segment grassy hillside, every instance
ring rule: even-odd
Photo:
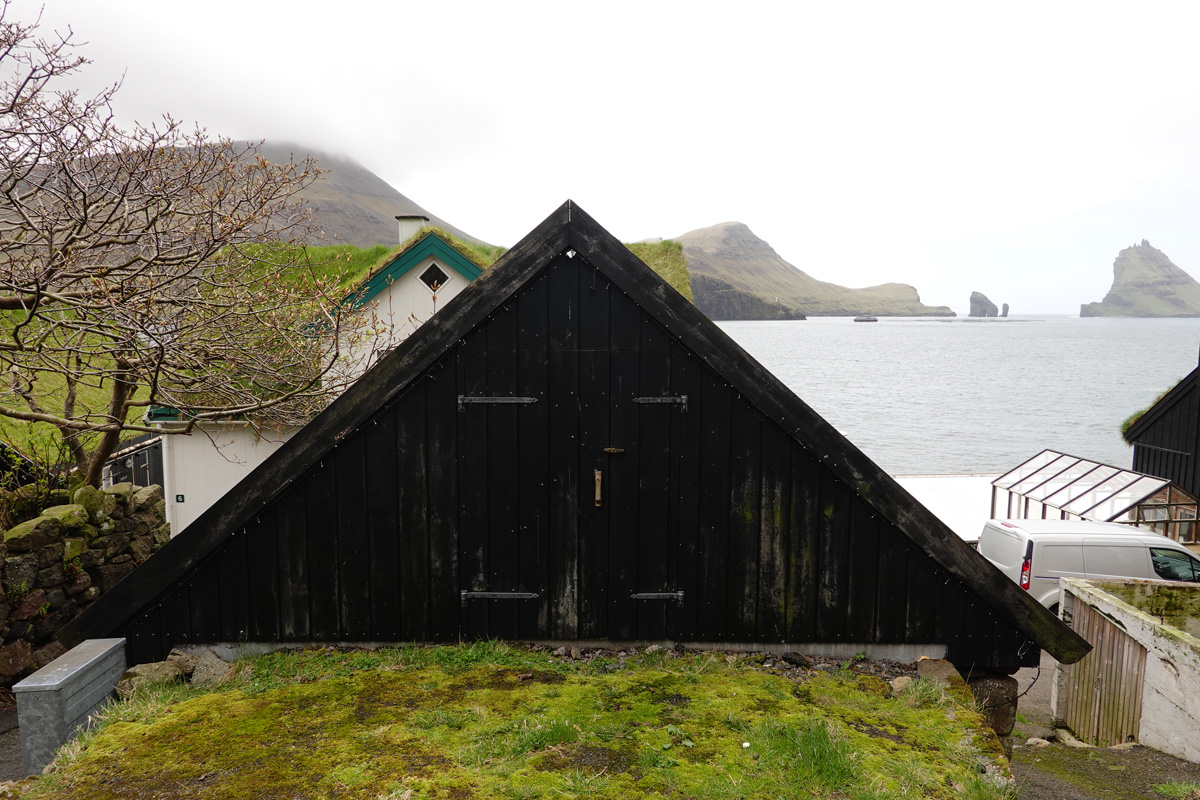
[[[683,253],[682,245],[677,241],[666,240],[658,242],[641,242],[626,245],[635,255],[649,266],[672,287],[690,301],[695,302],[692,287],[690,283],[688,265]]]
[[[849,288],[815,279],[786,261],[742,223],[729,222],[689,232],[680,237],[691,275],[713,278],[725,285],[757,297],[769,306],[785,305],[809,316],[852,316],[862,313],[893,316],[954,316],[954,312],[946,306],[929,306],[921,303],[917,291],[910,285],[893,283],[859,289]],[[697,290],[697,304],[705,309],[707,298]]]

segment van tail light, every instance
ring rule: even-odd
[[[1020,577],[1020,587],[1025,590],[1030,589],[1031,567],[1031,558],[1027,557],[1023,560]]]

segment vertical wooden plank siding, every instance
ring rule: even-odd
[[[457,503],[460,491],[457,466],[461,454],[457,449],[455,427],[461,416],[457,411],[457,388],[454,369],[444,364],[435,366],[423,381],[426,413],[425,444],[426,457],[424,547],[426,569],[419,577],[428,612],[425,622],[429,632],[424,641],[456,641],[460,635],[460,567],[458,558],[461,530]],[[445,361],[453,364],[454,352],[452,348]],[[406,459],[401,472],[408,470]]]
[[[481,406],[476,412],[487,416],[486,441],[481,442],[485,456],[482,470],[471,477],[483,486],[487,496],[484,542],[488,552],[487,585],[495,591],[514,592],[523,590],[520,579],[520,525],[518,507],[520,473],[514,466],[519,461],[520,421],[527,410],[524,406],[502,404]],[[518,325],[515,302],[495,311],[487,323],[486,391],[491,396],[508,397],[519,395],[516,345]],[[487,635],[492,638],[515,639],[519,637],[518,617],[522,601],[489,601],[480,604],[489,609]]]
[[[662,404],[634,404],[632,397],[617,402],[630,403],[637,420],[637,463],[629,465],[637,470],[636,499],[636,543],[634,553],[635,578],[632,589],[638,592],[664,592],[677,590],[670,577],[675,560],[670,538],[671,496],[676,489],[670,482],[671,425],[673,419],[681,414],[681,406]],[[670,385],[670,341],[665,331],[652,319],[641,313],[636,395],[643,397],[664,397],[674,394]],[[636,638],[656,640],[665,638],[670,602],[663,600],[636,601]]]
[[[625,453],[607,454],[604,449],[615,445],[610,429],[610,353],[605,347],[580,353],[579,386],[579,446],[578,461],[573,461],[570,445],[558,431],[566,427],[565,420],[552,430],[551,441],[556,454],[555,462],[564,468],[572,463],[571,477],[559,480],[583,481],[576,487],[577,505],[563,508],[562,514],[569,517],[573,511],[577,522],[579,582],[576,627],[578,637],[590,639],[607,637],[609,628],[610,513],[612,508],[612,478],[615,465],[627,457]],[[602,473],[601,504],[596,507],[594,499],[594,474],[598,470]],[[603,316],[604,336],[607,342],[607,314]],[[592,481],[592,497],[588,496],[586,482]],[[596,324],[602,323],[597,314]],[[585,323],[583,330],[591,330]]]
[[[819,477],[818,555],[820,566],[817,578],[818,592],[816,635],[817,641],[838,642],[846,641],[846,614],[849,603],[849,575],[851,563],[850,538],[850,492],[825,470],[820,470]]]
[[[700,584],[698,580],[700,514],[697,499],[703,491],[701,447],[702,415],[694,406],[688,412],[671,414],[671,484],[674,488],[671,500],[670,546],[675,558],[675,564],[670,576],[676,588],[685,592],[685,601],[682,607],[668,607],[668,637],[679,641],[696,635]],[[685,395],[694,403],[700,400],[704,367],[691,353],[677,343],[671,343],[671,391]]]
[[[761,470],[759,508],[756,640],[764,642],[787,642],[786,609],[789,549],[792,543],[788,534],[790,529],[791,455],[791,440],[777,425],[765,420],[761,426]]]
[[[730,498],[727,575],[729,589],[727,611],[728,626],[732,630],[750,633],[756,630],[757,612],[760,532],[762,463],[761,415],[737,394],[732,403],[730,433],[733,444],[727,469],[730,475]]]
[[[585,390],[581,383],[579,352],[581,321],[580,276],[577,262],[559,256],[546,270],[544,315],[548,326],[547,342],[546,413],[548,461],[537,466],[548,491],[547,522],[547,559],[550,629],[555,637],[574,638],[579,630],[580,517],[584,514],[590,484],[580,467],[579,421]]]
[[[506,591],[506,587],[491,584],[489,558],[493,555],[488,545],[489,512],[488,503],[487,455],[488,405],[467,405],[457,413],[456,424],[458,452],[463,455],[457,462],[459,492],[458,497],[459,562],[462,570],[459,576],[460,590],[473,591]],[[486,346],[488,327],[486,322],[465,337],[457,352],[457,373],[459,393],[468,396],[489,396]],[[488,638],[489,600],[472,600],[462,610],[462,633],[467,639]]]
[[[369,577],[373,555],[370,543],[367,499],[366,436],[350,436],[335,449],[336,503],[336,536],[339,542],[337,571],[339,631],[349,641],[368,641],[372,630],[371,620],[373,601]]]
[[[432,408],[437,404],[426,397],[432,381],[426,380],[418,384],[415,391],[408,392],[392,413],[396,447],[401,456],[403,466],[396,469],[392,492],[395,497],[398,520],[398,559],[397,580],[399,595],[401,636],[418,640],[428,640],[432,635],[429,587],[430,554],[429,505],[438,498],[430,489],[427,473],[437,462],[429,457],[430,443],[442,436],[452,435],[439,426],[436,437],[432,428],[451,412]],[[455,470],[455,464],[442,465],[442,470]],[[454,380],[447,378],[444,383],[452,388]],[[451,402],[445,398],[440,398],[442,402]]]
[[[614,290],[608,280],[590,267],[583,274],[578,291],[580,298],[580,359],[578,369],[580,413],[578,417],[578,448],[575,473],[585,483],[592,479],[592,498],[582,497],[576,506],[576,532],[578,544],[578,577],[576,635],[587,639],[607,637],[608,631],[608,561],[610,557],[607,527],[610,523],[612,464],[623,456],[605,452],[613,443],[608,412],[611,403],[608,305]],[[601,473],[601,499],[599,507],[594,500],[596,469]],[[557,458],[570,458],[570,452],[560,449]]]
[[[280,606],[281,640],[287,642],[312,640],[309,609],[309,558],[307,545],[306,522],[303,493],[304,481],[297,481],[274,506],[277,518],[280,587],[279,600]]]
[[[339,548],[336,497],[336,475],[334,454],[330,453],[304,482],[304,505],[306,521],[310,584],[310,613],[311,635],[315,641],[334,641],[341,633],[340,625],[341,619],[336,601],[339,593]]]
[[[371,604],[369,611],[369,638],[373,641],[395,641],[401,639],[401,593],[399,545],[402,537],[399,519],[398,453],[395,403],[376,415],[364,430],[366,471],[364,484],[368,527],[364,537],[371,556],[366,569],[367,582],[370,586]]]
[[[873,510],[857,496],[853,496],[850,505],[851,520],[849,530],[849,554],[850,564],[847,571],[849,603],[846,614],[847,627],[846,636],[850,641],[869,641],[873,635],[879,606],[877,592],[879,561],[879,540],[878,521]]]
[[[640,394],[638,365],[641,322],[641,312],[629,298],[618,292],[611,292],[609,299],[610,314],[609,397],[609,426],[611,446],[624,451],[609,458],[609,467],[602,479],[602,487],[608,507],[609,529],[609,616],[608,637],[627,640],[637,637],[641,601],[630,599],[635,592],[648,591],[639,585],[638,541],[639,537],[639,470],[644,442],[639,435],[640,406],[632,400]]]
[[[730,419],[733,392],[727,383],[707,368],[703,377],[700,408],[688,412],[699,414],[702,420],[703,449],[701,455],[703,481],[697,499],[700,522],[698,536],[699,548],[696,614],[696,635],[711,637],[718,642],[727,636],[726,610],[729,602],[727,572],[730,501],[730,473],[728,469],[731,448]]]
[[[279,612],[279,571],[280,559],[278,555],[276,523],[277,512],[273,506],[261,511],[247,529],[247,561],[249,570],[255,577],[249,581],[249,636],[251,641],[278,641],[282,639]]]
[[[243,528],[235,533],[217,554],[217,567],[219,586],[220,625],[220,641],[233,642],[244,642],[249,640],[249,572],[247,562],[247,531]]]
[[[791,501],[789,538],[788,587],[785,612],[788,641],[815,641],[817,634],[817,624],[821,543],[819,519],[821,514],[819,467],[806,449],[794,442],[790,449]]]
[[[1141,713],[1141,695],[1144,679],[1146,650],[1139,644],[1093,608],[1082,602],[1076,602],[1071,626],[1094,646],[1093,651],[1077,663],[1068,667],[1064,704],[1064,720],[1078,738],[1091,744],[1105,747],[1138,739]]]

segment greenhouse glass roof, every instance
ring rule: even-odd
[[[1045,450],[992,482],[993,486],[1087,519],[1102,521],[1113,520],[1169,485],[1170,481],[1049,450]]]

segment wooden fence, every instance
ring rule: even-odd
[[[1075,602],[1070,625],[1093,646],[1093,651],[1077,663],[1067,668],[1066,680],[1060,685],[1062,714],[1063,720],[1079,739],[1094,745],[1106,747],[1121,743],[1138,741],[1142,706],[1142,693],[1145,674],[1146,650],[1133,638],[1101,612],[1083,602]]]

